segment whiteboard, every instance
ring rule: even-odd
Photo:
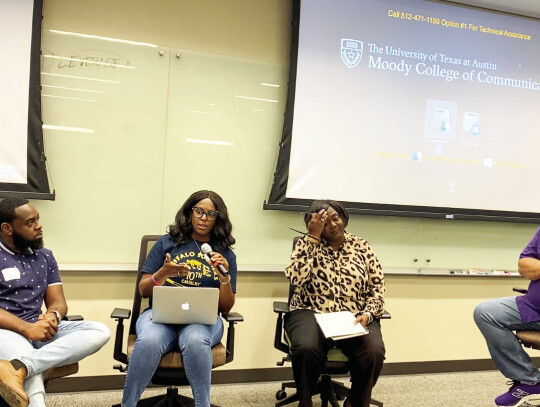
[[[228,205],[237,243],[234,247],[240,270],[282,270],[290,255],[292,238],[299,234],[289,228],[304,230],[302,216],[296,212],[266,211],[262,209],[271,180],[283,124],[288,65],[278,63],[170,48],[153,44],[140,44],[69,35],[43,30],[42,94],[45,147],[56,197],[54,202],[34,201],[43,221],[46,246],[53,250],[63,270],[120,270],[136,268],[141,235],[163,233],[186,198],[197,189],[212,189],[219,193]],[[370,241],[384,268],[426,267],[431,268],[515,268],[517,257],[536,229],[536,225],[351,215],[347,230]]]

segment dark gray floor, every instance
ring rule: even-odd
[[[494,407],[493,399],[508,389],[505,378],[498,372],[483,372],[397,376],[382,376],[374,390],[374,396],[384,402],[385,407],[487,407]],[[280,388],[278,383],[250,383],[243,385],[215,385],[212,390],[212,402],[223,407],[270,407],[275,405],[275,392]],[[104,407],[121,402],[121,391],[113,392],[96,392],[81,394],[53,394],[47,396],[47,407]],[[163,389],[146,391],[145,395],[152,395],[164,393]],[[181,388],[180,393],[188,395],[191,391],[187,388]],[[319,407],[321,402],[317,402],[313,406]]]

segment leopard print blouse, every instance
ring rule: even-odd
[[[328,312],[348,310],[355,315],[367,314],[370,322],[383,313],[385,288],[382,268],[369,243],[363,239],[352,234],[345,232],[345,240],[342,246],[336,251],[323,239],[320,243],[306,235],[298,240],[291,256],[291,262],[285,270],[285,274],[295,288],[290,304],[290,309],[311,309],[317,312]]]

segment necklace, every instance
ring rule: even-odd
[[[202,252],[196,240],[196,238],[195,240],[192,236],[192,238],[199,251],[199,253],[203,254],[202,253]]]
[[[201,249],[196,240],[192,237],[193,240],[198,249],[200,254],[204,257],[205,260],[208,264],[210,267],[212,271],[213,269],[213,267],[210,260],[208,255],[203,253],[201,250]]]

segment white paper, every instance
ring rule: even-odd
[[[359,323],[355,325],[356,317],[349,311],[340,311],[338,312],[325,313],[319,314],[315,314],[315,317],[324,334],[327,338],[331,338],[335,340],[368,334],[369,332]]]

